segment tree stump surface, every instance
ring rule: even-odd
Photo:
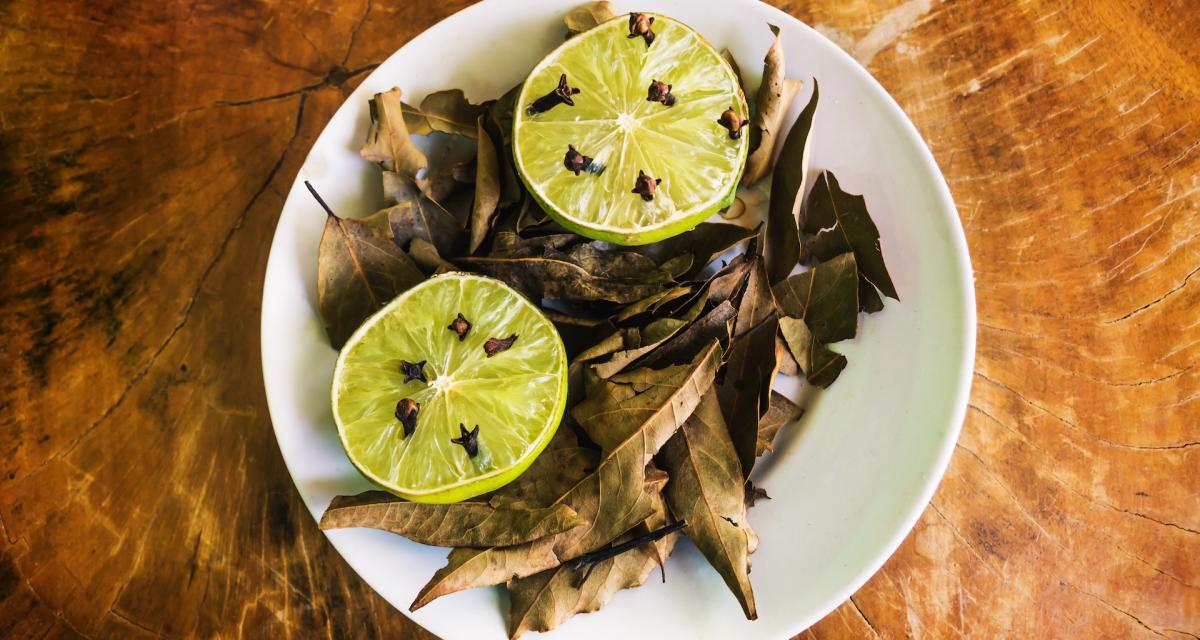
[[[275,444],[261,384],[258,321],[266,257],[284,196],[316,136],[352,88],[396,47],[470,2],[303,2],[12,0],[0,6],[0,341],[7,372],[0,384],[0,634],[9,637],[432,637],[366,587],[325,540],[299,498]],[[878,575],[802,638],[1055,637],[1200,638],[1200,121],[1200,12],[1191,0],[869,0],[799,2],[775,3],[831,38],[866,65],[915,121],[945,174],[966,230],[975,269],[979,315],[977,360],[969,413],[946,477],[916,527]]]

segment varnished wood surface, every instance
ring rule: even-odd
[[[274,442],[260,380],[258,317],[265,258],[284,194],[315,137],[351,88],[393,49],[468,2],[352,0],[331,3],[150,0],[115,2],[11,0],[0,4],[0,349],[6,375],[0,381],[0,633],[8,637],[430,637],[367,588],[324,540],[298,498]],[[1200,8],[1191,0],[852,0],[779,3],[853,52],[892,93],[925,135],[959,205],[976,271],[980,336],[971,408],[946,478],[913,532],[886,566],[848,601],[802,638],[1200,637],[1200,366],[1200,133]]]

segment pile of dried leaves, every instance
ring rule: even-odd
[[[336,498],[321,520],[322,528],[367,527],[385,529],[425,544],[453,547],[446,565],[433,576],[411,605],[414,610],[443,595],[474,587],[505,584],[510,592],[509,635],[553,628],[573,614],[597,610],[618,590],[640,585],[671,553],[681,528],[722,577],[751,620],[757,616],[748,570],[758,540],[746,518],[747,507],[766,494],[746,481],[758,456],[770,451],[776,432],[799,417],[801,409],[771,388],[777,374],[804,375],[813,386],[828,387],[847,364],[828,344],[855,337],[860,311],[875,312],[897,294],[884,265],[878,236],[862,197],[843,192],[831,172],[820,173],[805,201],[808,144],[818,97],[818,89],[785,139],[772,172],[772,151],[783,119],[801,84],[786,77],[777,30],[754,111],[752,147],[743,187],[772,174],[766,228],[742,215],[738,223],[705,223],[680,236],[642,247],[618,247],[570,233],[548,218],[525,190],[513,167],[510,132],[517,87],[497,100],[472,105],[458,89],[430,94],[416,107],[402,102],[399,88],[376,95],[371,102],[372,127],[361,155],[383,169],[383,190],[392,205],[362,220],[328,214],[319,254],[319,305],[331,342],[338,348],[364,319],[396,295],[437,272],[470,270],[501,279],[539,303],[560,330],[571,358],[567,416],[549,447],[519,479],[492,494],[452,505],[410,503],[382,492]],[[604,2],[581,6],[565,19],[571,31],[588,29],[612,13]],[[475,147],[473,155],[422,153],[410,136],[432,135],[435,148]],[[791,276],[797,263],[811,268]]]

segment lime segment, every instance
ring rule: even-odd
[[[522,179],[547,212],[565,226],[586,236],[622,244],[645,244],[686,231],[731,202],[745,161],[749,135],[734,137],[718,121],[724,111],[732,108],[739,121],[749,116],[736,75],[716,50],[692,29],[668,17],[654,14],[655,40],[648,47],[642,38],[628,38],[628,16],[617,17],[567,41],[543,60],[531,73],[520,94],[514,119],[514,156]],[[563,76],[580,92],[572,96],[573,106],[562,104],[532,114],[526,109],[540,97],[553,91]],[[564,154],[570,145],[592,159],[591,169],[577,175],[564,166]],[[632,192],[640,171],[660,180],[651,201]],[[672,105],[648,100],[648,90],[654,80],[671,85]]]
[[[531,302],[501,282],[481,276],[455,273],[434,277],[400,295],[362,325],[342,349],[335,368],[332,396],[334,418],[348,457],[371,480],[403,498],[425,502],[454,502],[496,489],[521,474],[551,439],[563,414],[566,395],[566,354],[557,330]],[[397,403],[406,398],[419,404],[413,431],[408,437],[397,414]],[[460,424],[470,431],[479,424],[478,450],[472,457],[462,445],[450,442],[461,435]],[[517,335],[511,347],[488,357],[484,345],[491,338],[502,339]],[[406,379],[401,362],[420,363],[426,380]],[[450,326],[460,312],[471,325],[462,340]]]

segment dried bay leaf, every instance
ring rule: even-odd
[[[461,546],[472,547],[519,544],[589,523],[565,505],[559,504],[543,508],[499,508],[483,502],[462,502],[450,504],[425,504],[406,501],[383,491],[369,491],[353,496],[336,496],[319,521],[322,529],[361,527],[380,529],[401,535],[419,543],[440,546]]]
[[[770,500],[771,498],[764,489],[755,486],[753,482],[748,480],[745,485],[745,501],[747,508],[755,506],[756,502],[759,500]]]
[[[607,301],[625,304],[638,300],[665,288],[667,284],[653,274],[644,274],[655,278],[649,281],[631,281],[594,276],[583,267],[565,259],[554,259],[539,257],[517,258],[500,258],[472,256],[454,260],[467,268],[500,279],[533,299],[545,299],[572,302]]]
[[[576,35],[592,28],[616,16],[617,12],[609,1],[598,1],[581,4],[566,14],[563,19],[568,31],[569,35]]]
[[[405,123],[401,98],[401,90],[396,87],[385,92],[376,94],[369,102],[371,122],[366,141],[360,150],[360,155],[368,161],[378,163],[386,171],[391,171],[414,180],[418,172],[427,166],[427,160],[423,153],[413,144]]]
[[[412,239],[408,249],[408,254],[420,269],[429,276],[456,270],[456,266],[441,257],[435,246],[420,237]]]
[[[782,336],[777,334],[775,351],[778,368],[778,373],[789,376],[796,376],[800,375],[799,367]]]
[[[605,278],[667,283],[673,280],[672,274],[661,268],[655,260],[637,252],[611,248],[605,243],[598,241],[592,241],[573,245],[562,251],[549,250],[545,253],[545,257],[564,259],[582,267],[592,275]]]
[[[510,638],[515,639],[527,631],[546,631],[556,628],[572,615],[597,611],[618,591],[643,585],[652,571],[672,553],[679,534],[675,533],[653,543],[636,548],[596,563],[589,567],[577,567],[570,563],[524,578],[511,581],[507,585],[510,596],[510,604],[507,627]],[[646,482],[656,506],[654,513],[635,529],[636,534],[652,531],[668,524],[669,516],[660,486],[666,481],[664,474],[661,479]],[[630,539],[634,535],[628,534],[613,541],[615,545]],[[655,490],[651,482],[659,485]]]
[[[796,421],[803,415],[804,410],[789,399],[778,392],[772,391],[767,412],[760,420],[758,433],[757,450],[757,456],[773,450],[773,442],[777,434],[783,427]]]
[[[404,121],[410,134],[419,135],[427,135],[435,131],[468,137],[477,137],[477,119],[485,114],[487,106],[471,104],[461,89],[449,89],[428,94],[421,102],[419,108],[406,104],[402,104]]]
[[[394,240],[390,223],[391,209],[384,209],[364,219],[345,219],[328,212],[318,251],[318,304],[332,347],[339,349],[364,320],[400,293],[424,280],[425,276]]]
[[[875,313],[883,309],[884,304],[879,292],[870,282],[860,278],[859,287],[859,296],[860,310],[867,313]]]
[[[730,344],[736,310],[730,301],[724,301],[704,314],[695,322],[651,351],[638,363],[641,367],[658,368],[668,365],[675,365],[689,361],[703,348],[716,339],[723,349]]]
[[[652,294],[642,299],[629,304],[624,307],[612,318],[614,322],[623,322],[644,313],[652,312],[658,307],[671,301],[688,295],[693,292],[693,288],[689,286],[679,286]]]
[[[786,278],[799,261],[801,250],[799,234],[799,215],[803,200],[811,147],[810,141],[813,129],[813,121],[819,97],[819,84],[814,80],[812,97],[793,125],[784,142],[774,169],[768,208],[766,251],[769,280],[772,285]]]
[[[781,313],[789,317],[803,319],[815,338],[824,344],[852,338],[856,335],[859,306],[859,276],[853,252],[847,252],[815,266],[810,270],[793,275],[775,285],[773,289]]]
[[[738,243],[754,236],[758,230],[733,224],[704,222],[698,225],[692,230],[652,244],[630,248],[634,251],[651,258],[660,264],[689,253],[692,257],[691,266],[683,275],[688,277],[700,271],[723,253]]]
[[[884,262],[878,230],[868,212],[862,195],[850,194],[842,190],[835,176],[830,171],[823,171],[818,177],[808,198],[800,228],[805,237],[804,245],[807,253],[820,262],[825,262],[847,251],[853,252],[860,276],[886,296],[898,300],[898,295]]]
[[[543,509],[551,507],[560,496],[588,476],[596,466],[599,458],[597,451],[579,446],[569,428],[564,425],[556,433],[547,448],[517,480],[492,493],[488,498],[488,503],[495,508],[522,509]]]
[[[442,206],[419,191],[414,183],[385,171],[385,195],[398,204],[389,209],[388,217],[394,239],[400,246],[405,247],[415,238],[419,238],[435,246],[441,256],[453,256],[466,244],[465,230],[456,218]]]
[[[473,254],[482,244],[490,228],[498,206],[500,197],[500,186],[499,167],[496,148],[491,137],[484,128],[482,115],[477,123],[477,148],[475,190],[474,201],[471,214],[469,252]]]
[[[779,320],[779,327],[790,350],[808,381],[816,387],[827,388],[840,374],[847,364],[845,356],[834,352],[816,339],[802,320],[786,317]]]
[[[566,490],[552,504],[565,504],[593,524],[519,545],[486,549],[457,548],[449,554],[446,566],[438,570],[409,607],[414,611],[440,596],[469,588],[498,584],[544,571],[605,545],[650,516],[654,510],[654,498],[644,487],[647,463],[693,411],[710,386],[720,361],[720,346],[714,344],[689,364],[650,372],[638,370],[642,382],[609,380],[594,384],[585,399],[570,412],[586,434],[602,448],[602,458],[594,471]]]
[[[743,475],[748,476],[755,463],[759,420],[768,409],[770,389],[776,371],[775,338],[778,327],[778,316],[763,260],[755,256],[738,305],[734,337],[730,345],[724,377],[717,389],[723,414],[736,450]]]
[[[725,424],[719,402],[709,394],[662,450],[664,468],[671,477],[665,493],[672,513],[689,524],[684,531],[723,579],[740,603],[747,618],[752,620],[758,617],[749,576],[749,557],[751,541],[755,538],[746,519],[742,472],[738,460],[738,456]]]
[[[757,93],[756,103],[757,109],[753,117],[752,141],[757,139],[757,145],[752,142],[752,151],[747,159],[741,185],[748,187],[753,185],[770,171],[776,139],[780,132],[783,117],[787,114],[793,101],[803,86],[802,82],[785,77],[786,67],[780,31],[775,25],[769,25],[775,37],[764,59],[763,77]]]
[[[501,193],[499,203],[500,207],[507,207],[519,203],[528,195],[516,171],[511,139],[515,105],[523,84],[517,84],[498,99],[489,104],[485,126],[497,145],[497,154],[500,170]],[[532,206],[540,208],[536,203]]]
[[[591,365],[599,378],[606,379],[611,377],[653,350],[693,322],[700,314],[707,300],[697,299],[680,317],[668,317],[656,319],[643,327],[628,328],[618,331],[623,337],[624,350],[614,352],[607,361]]]

